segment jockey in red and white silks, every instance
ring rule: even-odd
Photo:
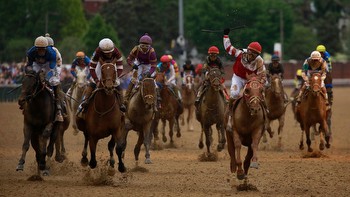
[[[260,55],[262,49],[260,44],[257,42],[253,42],[248,45],[247,49],[238,49],[231,45],[230,39],[228,35],[229,31],[224,32],[223,41],[224,47],[226,51],[229,55],[234,56],[236,60],[233,66],[233,73],[230,91],[230,97],[233,99],[238,99],[241,90],[245,85],[247,80],[247,76],[254,73],[259,77],[262,84],[265,84],[266,80],[266,69],[264,65],[262,57]]]

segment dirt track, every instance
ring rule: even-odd
[[[249,169],[249,183],[257,187],[257,191],[237,191],[236,186],[240,184],[229,170],[229,156],[226,149],[218,154],[218,162],[202,162],[197,159],[205,151],[198,148],[199,133],[200,129],[199,124],[195,120],[195,132],[186,131],[186,126],[182,127],[182,138],[175,138],[176,148],[168,148],[150,151],[153,164],[147,165],[143,164],[145,150],[141,149],[139,169],[135,170],[135,164],[133,154],[133,148],[136,142],[136,133],[131,131],[128,140],[128,144],[125,157],[125,162],[128,172],[122,175],[118,171],[112,178],[106,175],[106,162],[108,158],[107,138],[99,142],[97,152],[98,168],[94,170],[80,166],[81,153],[83,145],[83,135],[74,136],[72,128],[66,131],[65,140],[68,160],[61,164],[52,162],[51,169],[51,176],[44,177],[44,181],[28,181],[27,179],[36,172],[36,164],[34,160],[34,151],[31,147],[27,155],[24,172],[16,172],[16,166],[20,155],[23,138],[22,130],[24,121],[16,103],[0,103],[0,196],[338,196],[350,196],[350,127],[349,123],[350,111],[348,100],[350,93],[350,88],[334,88],[335,98],[333,108],[333,141],[331,149],[325,150],[321,158],[304,158],[305,151],[298,151],[298,143],[300,136],[299,128],[293,119],[290,107],[288,107],[283,135],[283,151],[276,151],[277,136],[270,140],[270,145],[263,151],[263,143],[260,144],[259,157],[259,169]],[[217,137],[216,132],[214,136],[215,142],[214,149],[217,143]],[[291,89],[286,89],[289,94]],[[274,127],[276,131],[276,121]]]

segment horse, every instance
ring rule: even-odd
[[[224,116],[225,108],[226,104],[224,96],[222,93],[220,80],[221,78],[221,71],[217,68],[213,68],[209,70],[208,75],[209,79],[208,80],[209,84],[207,90],[203,93],[203,97],[200,102],[198,106],[196,106],[196,119],[200,122],[201,126],[201,133],[199,143],[199,148],[201,149],[204,147],[203,142],[203,133],[205,134],[206,140],[207,153],[210,154],[210,147],[212,143],[212,131],[211,126],[215,123],[218,133],[218,141],[217,150],[220,151],[224,149],[226,141],[225,136],[225,125]]]
[[[81,162],[83,166],[89,165],[92,170],[97,166],[96,155],[96,147],[99,140],[111,136],[111,138],[108,144],[108,148],[110,155],[109,164],[111,168],[114,168],[115,161],[113,154],[113,150],[116,144],[116,152],[119,161],[118,166],[119,172],[125,172],[126,170],[122,159],[126,146],[126,136],[123,130],[124,124],[124,117],[119,108],[119,102],[115,91],[116,77],[116,69],[114,63],[106,63],[101,66],[101,79],[96,90],[92,93],[91,102],[89,102],[85,116],[85,120],[77,117],[77,125],[79,130],[83,131],[85,139]],[[89,162],[87,158],[87,147],[88,143],[90,148],[91,157]]]
[[[77,135],[79,131],[76,124],[76,118],[75,113],[77,110],[82,99],[83,93],[85,89],[85,88],[88,84],[87,75],[86,69],[87,71],[88,67],[86,67],[83,69],[82,69],[79,67],[76,68],[77,73],[76,84],[72,87],[72,95],[68,97],[69,105],[71,111],[73,115],[72,116],[72,126],[74,130],[74,135]]]
[[[155,111],[154,110],[155,106],[154,105],[156,97],[156,86],[153,78],[149,78],[145,78],[139,83],[138,88],[134,89],[136,91],[133,91],[129,102],[128,103],[125,122],[125,130],[126,136],[130,130],[134,130],[138,132],[138,140],[135,146],[134,150],[134,154],[136,163],[138,163],[140,150],[142,143],[144,144],[146,153],[145,156],[146,157],[145,164],[151,164],[152,162],[150,158],[150,154],[149,149],[150,151],[151,137],[151,124],[153,120]]]
[[[173,136],[173,131],[175,127],[177,134],[176,135],[178,138],[181,137],[181,132],[179,124],[179,117],[183,112],[183,108],[181,108],[175,96],[170,88],[166,83],[166,78],[165,73],[159,72],[157,72],[156,75],[155,79],[160,89],[161,104],[161,108],[159,109],[158,116],[157,114],[154,121],[154,126],[152,126],[153,130],[152,132],[156,140],[158,137],[158,124],[159,120],[162,120],[162,138],[163,142],[167,142],[167,138],[165,134],[166,121],[170,122],[169,123],[169,131],[170,143],[172,144],[174,143]]]
[[[55,161],[62,162],[65,158],[63,155],[65,151],[63,140],[64,131],[69,127],[69,114],[64,105],[62,110],[66,110],[68,114],[64,116],[64,122],[54,122],[55,116],[55,104],[53,92],[44,79],[45,77],[45,72],[41,71],[37,73],[32,70],[26,73],[23,79],[21,95],[19,99],[19,103],[23,103],[24,126],[23,130],[24,136],[24,141],[22,147],[22,153],[17,166],[16,171],[24,171],[25,158],[31,142],[31,144],[36,153],[36,159],[37,163],[38,175],[50,175],[46,163],[46,157],[51,158],[53,154],[54,145],[56,145],[56,150]],[[50,140],[48,146],[46,146],[48,140]]]
[[[317,123],[321,126],[319,127],[320,133],[320,140],[319,149],[324,151],[324,147],[330,148],[329,140],[330,138],[329,128],[327,122],[327,109],[325,95],[326,93],[322,92],[322,80],[320,72],[312,72],[309,81],[310,87],[305,90],[302,96],[300,104],[296,106],[296,117],[302,131],[301,136],[299,147],[301,151],[304,149],[303,140],[303,136],[305,131],[306,141],[308,148],[308,152],[312,152],[314,150],[309,146],[311,145],[310,134],[310,127],[316,126]],[[324,137],[325,135],[326,145],[324,143]]]
[[[271,127],[271,122],[274,120],[278,120],[279,124],[278,129],[278,133],[279,137],[278,142],[278,147],[281,148],[282,146],[282,135],[284,124],[286,107],[284,93],[284,92],[281,75],[277,74],[272,74],[274,75],[270,75],[270,86],[266,88],[265,89],[265,99],[268,111],[270,112],[267,114],[268,120],[267,128],[268,133],[273,133]],[[266,134],[264,131],[263,140],[265,142],[267,142]]]
[[[257,77],[251,77],[247,82],[243,90],[243,96],[239,98],[233,103],[233,107],[229,109],[232,116],[231,122],[232,126],[232,130],[226,130],[226,133],[228,145],[228,151],[231,159],[230,164],[231,173],[237,172],[237,178],[240,180],[245,179],[248,174],[249,167],[254,168],[258,168],[258,161],[257,152],[259,143],[265,129],[266,116],[266,111],[263,104],[263,96],[264,88]],[[246,146],[248,149],[244,162],[244,169],[242,169],[241,150],[242,145]]]
[[[194,105],[196,97],[195,92],[194,79],[192,75],[188,74],[184,76],[184,83],[182,87],[182,101],[184,109],[186,109],[188,110],[187,121],[187,126],[189,131],[193,131],[194,130],[193,125],[193,114],[195,107]],[[184,125],[184,115],[182,115],[181,118],[182,125]]]

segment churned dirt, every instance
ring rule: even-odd
[[[67,160],[62,163],[51,162],[51,176],[36,177],[36,165],[34,151],[31,147],[27,155],[24,171],[17,172],[16,168],[21,151],[23,139],[23,117],[16,103],[0,103],[0,196],[160,196],[338,196],[350,196],[350,111],[349,102],[350,88],[334,88],[333,123],[333,140],[331,148],[324,151],[312,158],[304,151],[298,149],[300,130],[293,118],[290,105],[287,109],[284,130],[282,136],[283,150],[276,149],[278,137],[277,135],[266,144],[260,143],[259,158],[259,169],[250,169],[247,185],[237,180],[235,174],[230,173],[229,164],[229,156],[227,150],[217,153],[218,161],[203,162],[199,159],[205,150],[198,149],[198,144],[200,132],[200,125],[194,120],[194,131],[187,131],[187,126],[182,126],[182,138],[175,138],[175,144],[170,148],[165,144],[160,143],[164,148],[160,150],[151,150],[151,157],[153,164],[144,165],[144,149],[142,148],[138,167],[136,167],[133,154],[133,148],[136,142],[137,134],[131,130],[128,139],[128,143],[125,158],[125,164],[128,169],[127,173],[121,174],[117,170],[113,176],[109,176],[107,161],[109,157],[107,146],[108,138],[99,141],[97,152],[98,168],[91,170],[80,165],[81,153],[83,146],[83,136],[81,132],[75,137],[71,128],[67,130],[64,138],[67,152]],[[216,130],[213,135],[214,139],[213,152],[216,148],[217,142]],[[274,132],[277,128],[277,122],[273,122]],[[244,148],[242,152],[244,157],[246,149]],[[286,89],[289,94],[291,89]]]

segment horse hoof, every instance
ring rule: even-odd
[[[220,144],[218,144],[217,147],[217,151],[220,152],[224,149],[224,145]]]
[[[258,162],[253,162],[250,164],[250,168],[253,168],[258,169],[258,164],[259,166]]]
[[[118,167],[118,171],[122,173],[126,172],[126,169],[123,163],[119,163]]]
[[[237,176],[238,180],[242,180],[245,179],[245,174],[237,174]]]
[[[203,149],[204,147],[204,146],[203,142],[200,142],[198,146],[199,146],[200,149]]]
[[[88,160],[85,156],[85,158],[82,158],[81,160],[81,164],[84,168],[85,167],[88,165]]]
[[[97,164],[97,162],[96,161],[92,162],[94,161],[90,161],[89,164],[90,168],[92,169],[96,168]]]
[[[299,145],[299,149],[302,150],[304,150],[304,146],[303,145]]]
[[[320,151],[321,150],[324,150],[325,146],[322,142],[319,146]]]
[[[179,139],[181,137],[181,133],[178,132],[176,135]]]
[[[162,138],[162,139],[165,144],[167,142],[167,138],[165,137]]]
[[[152,162],[150,158],[148,158],[145,160],[145,164],[152,164]]]
[[[48,170],[45,170],[41,171],[42,176],[49,176],[50,174]]]
[[[24,169],[24,165],[23,164],[19,164],[16,169],[16,171],[23,171]]]
[[[55,161],[59,162],[57,163],[62,163],[65,159],[66,158],[62,155],[63,156],[55,156]]]
[[[326,148],[328,149],[332,146],[330,144],[326,144]]]
[[[313,149],[312,148],[308,148],[308,152],[313,152]]]

